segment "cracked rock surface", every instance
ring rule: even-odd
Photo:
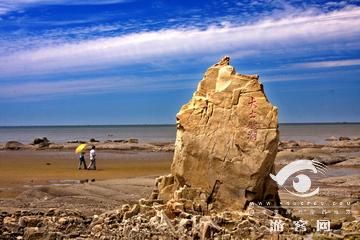
[[[257,75],[243,75],[236,72],[234,67],[229,65],[230,57],[225,57],[209,68],[204,75],[190,101],[181,108],[177,115],[177,133],[175,147],[175,153],[171,169],[173,178],[169,177],[161,183],[159,195],[161,199],[167,200],[171,198],[173,192],[180,187],[185,185],[201,189],[205,200],[212,204],[212,209],[223,210],[239,210],[244,209],[248,201],[263,200],[269,200],[278,201],[277,186],[269,178],[269,173],[273,173],[279,138],[278,125],[278,109],[270,103],[266,97],[262,86]]]

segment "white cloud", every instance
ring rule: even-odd
[[[30,6],[38,5],[42,4],[47,5],[88,5],[109,4],[127,2],[131,0],[94,0],[90,1],[84,0],[0,0],[0,15],[3,15],[13,11],[17,11]]]
[[[0,15],[4,15],[5,14],[9,11],[11,10],[7,7],[5,6],[1,6],[0,4]],[[0,19],[1,21],[1,17]]]
[[[356,66],[360,65],[360,59],[351,59],[349,60],[342,60],[328,61],[324,61],[310,62],[293,64],[292,66],[296,67],[311,68],[322,68],[337,67],[352,66]]]
[[[272,74],[263,74],[260,79],[265,81],[262,81],[268,83],[273,82],[283,82],[304,80],[319,81],[323,80],[327,81],[332,80],[341,81],[345,81],[358,80],[357,77],[360,73],[360,69],[340,69],[336,70],[332,69],[328,71],[312,72],[310,74],[305,72],[296,73],[286,72],[288,73],[280,72]],[[285,71],[285,68],[282,70]]]
[[[92,1],[84,0],[0,0],[0,5],[16,5],[35,4],[47,4],[52,5],[56,4],[71,5],[92,5],[105,4],[109,4],[125,2],[129,2],[131,0],[90,0]]]
[[[249,25],[241,26],[210,27],[206,30],[192,29],[167,29],[158,31],[135,33],[117,37],[111,37],[68,44],[61,44],[28,51],[23,51],[7,56],[0,57],[0,71],[3,76],[61,71],[79,71],[83,69],[106,68],[113,65],[120,65],[156,61],[156,59],[177,59],[183,57],[192,57],[207,54],[224,54],[232,52],[253,51],[264,49],[276,49],[284,47],[297,47],[309,43],[313,44],[342,39],[358,37],[360,33],[360,8],[352,8],[321,15],[286,18],[278,20],[268,20]]]
[[[21,99],[25,101],[33,99],[38,101],[44,98],[52,98],[65,95],[84,94],[94,94],[124,91],[145,91],[179,89],[194,87],[190,80],[200,78],[200,74],[180,74],[176,75],[159,75],[155,77],[103,77],[80,79],[67,79],[59,81],[47,81],[45,82],[35,81],[5,85],[0,88],[0,100],[17,100]],[[139,84],[141,87],[139,90]]]
[[[106,89],[111,88],[110,82],[106,79],[94,79],[92,80],[78,80],[68,81],[46,82],[33,82],[18,84],[7,86],[3,86],[0,90],[0,98],[4,98],[33,96],[39,96],[51,94],[62,94],[80,92],[94,92]]]

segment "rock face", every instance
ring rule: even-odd
[[[177,133],[175,147],[175,153],[171,169],[171,175],[159,180],[159,198],[167,200],[173,197],[173,193],[181,187],[187,186],[199,192],[198,196],[214,210],[225,210],[244,209],[250,201],[273,200],[278,201],[277,186],[268,176],[274,172],[274,162],[278,145],[278,115],[277,108],[272,105],[265,96],[263,86],[258,80],[258,76],[237,74],[233,66],[229,65],[229,57],[224,57],[220,62],[210,67],[204,75],[190,101],[182,107],[177,115]]]

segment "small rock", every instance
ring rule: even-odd
[[[73,232],[71,233],[67,236],[71,239],[76,238],[80,236],[80,232]]]
[[[41,220],[39,218],[30,216],[24,216],[19,218],[19,225],[22,227],[35,227],[39,224]]]
[[[189,219],[181,219],[179,223],[179,226],[186,228],[191,228],[192,226],[192,221]]]
[[[24,238],[28,240],[37,240],[42,238],[44,233],[45,232],[40,231],[38,227],[28,227],[26,228],[25,229],[24,234]]]
[[[136,215],[140,212],[140,208],[139,204],[134,204],[133,208],[129,211],[126,211],[124,214],[124,219],[128,219]]]
[[[352,140],[348,137],[341,136],[340,138],[339,136],[339,141],[345,141]]]
[[[57,221],[62,225],[64,225],[68,223],[68,219],[64,218],[61,218]]]
[[[86,143],[86,141],[82,140],[71,140],[66,143],[80,143],[83,144],[81,143]]]
[[[131,208],[131,212],[135,215],[137,215],[139,213],[140,209],[140,208],[139,204],[134,204],[132,210]]]
[[[131,138],[127,141],[130,143],[139,143],[139,140],[134,138]]]
[[[327,141],[336,141],[339,139],[337,137],[333,136],[330,137],[325,139]]]
[[[120,209],[124,212],[126,212],[130,210],[130,205],[129,204],[125,204],[121,206],[123,207]]]
[[[85,180],[80,180],[80,184],[83,184],[89,182],[89,180],[87,179],[83,179]]]
[[[55,213],[55,209],[50,209],[46,212],[45,216],[54,216]]]
[[[15,141],[8,141],[5,145],[5,149],[10,150],[18,150],[22,148],[23,148],[24,145],[22,143]]]
[[[98,224],[94,226],[91,230],[92,233],[96,233],[100,232],[103,228],[101,224]]]
[[[37,145],[38,144],[45,143],[49,143],[50,141],[46,138],[48,137],[44,137],[42,138],[36,138],[34,139],[32,144]]]
[[[47,233],[46,239],[49,240],[54,240],[63,239],[63,234],[59,232],[51,232],[51,231]]]

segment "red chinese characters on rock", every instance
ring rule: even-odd
[[[250,99],[248,103],[248,105],[251,110],[251,111],[249,114],[248,129],[247,133],[248,139],[249,140],[253,142],[256,141],[257,137],[257,124],[255,120],[256,118],[256,113],[255,111],[257,107],[257,103],[255,98],[254,97],[250,97]]]

